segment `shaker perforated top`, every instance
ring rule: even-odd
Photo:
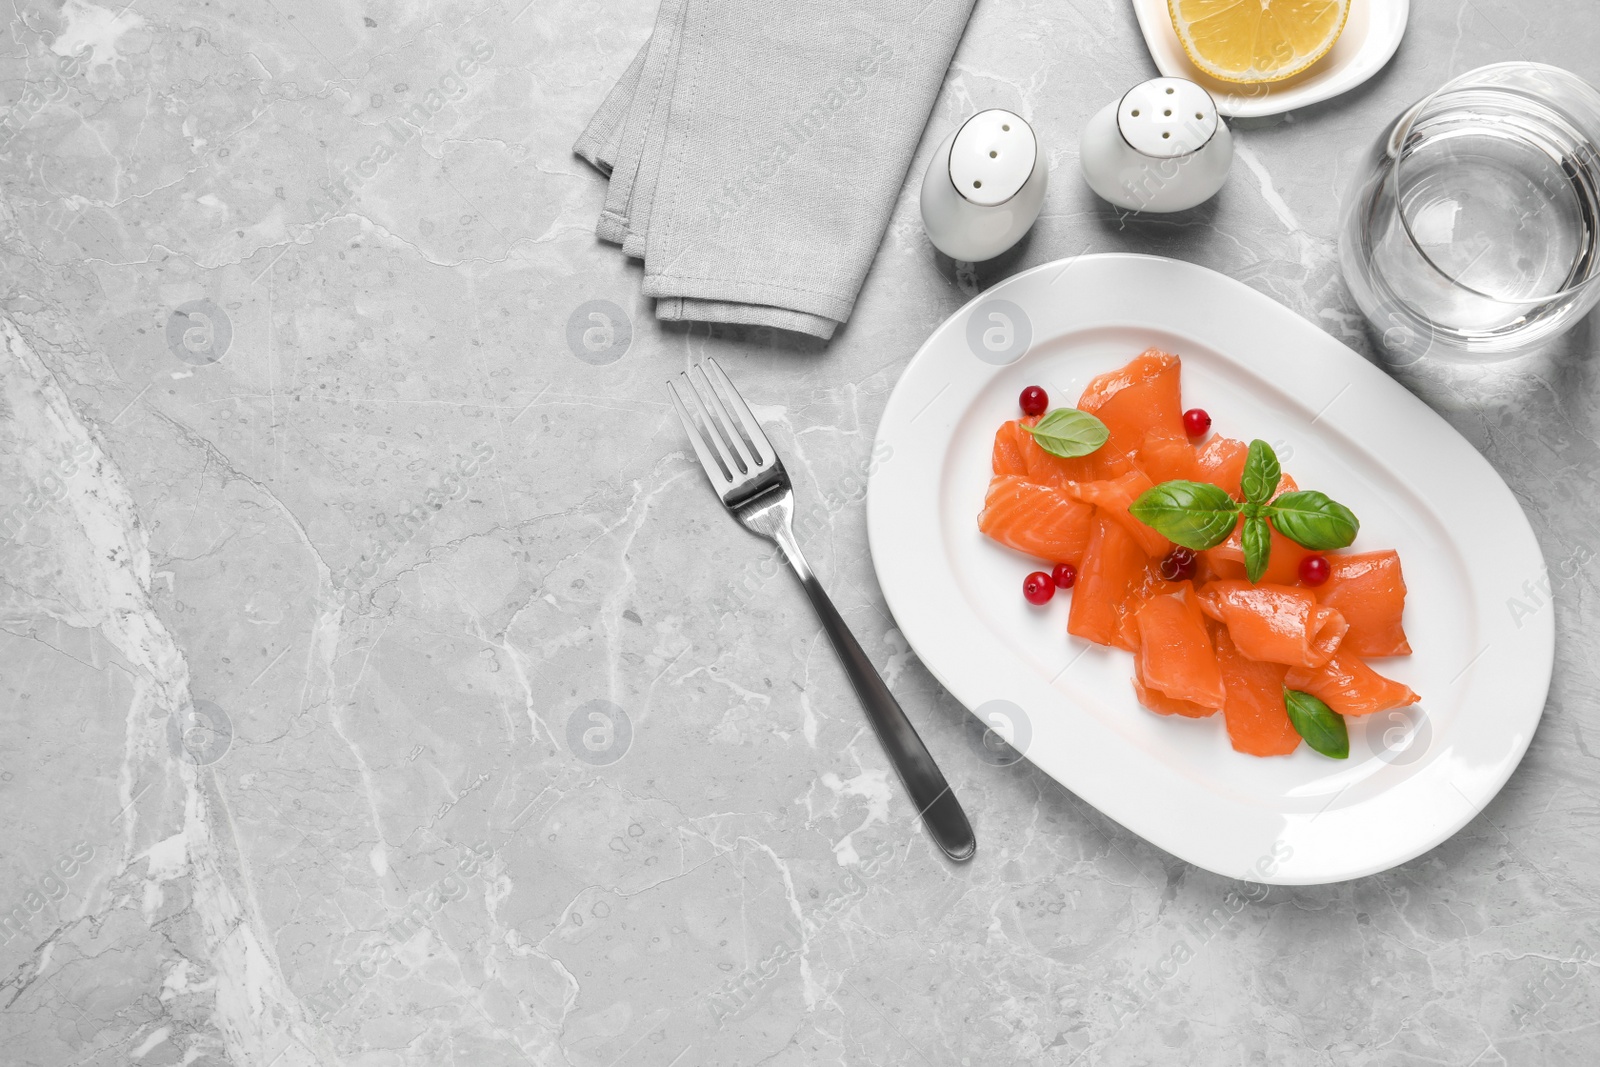
[[[1037,143],[1031,125],[1013,113],[998,108],[974,114],[960,129],[951,145],[949,170],[953,186],[966,200],[981,206],[996,206],[1009,200],[1019,192],[1032,173],[1037,159]]]
[[[1215,135],[1219,119],[1213,100],[1203,88],[1193,82],[1176,78],[1156,78],[1134,87],[1120,101],[1117,111],[1118,127],[1123,137],[1132,148],[1144,155],[1160,158],[1170,158],[1194,152],[1206,144]]]

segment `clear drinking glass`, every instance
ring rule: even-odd
[[[1408,360],[1423,355],[1482,361],[1509,358],[1560,335],[1592,308],[1600,294],[1600,91],[1572,73],[1546,65],[1519,62],[1490,65],[1457,77],[1406,111],[1380,138],[1348,190],[1342,208],[1340,266],[1353,295],[1393,355]]]

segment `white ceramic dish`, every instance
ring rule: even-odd
[[[1198,266],[1151,256],[1089,255],[1033,268],[985,292],[936,329],[905,370],[886,407],[874,453],[890,452],[868,483],[868,532],[877,577],[899,626],[925,665],[968,709],[1012,708],[1016,743],[1030,761],[1122,825],[1191,863],[1223,875],[1276,884],[1324,884],[1377,872],[1417,856],[1457,832],[1493,797],[1517,765],[1543,712],[1553,660],[1553,612],[1512,612],[1511,599],[1527,604],[1524,583],[1544,576],[1543,555],[1515,498],[1486,461],[1438,415],[1374,366],[1300,317],[1241,283]],[[1132,656],[1067,636],[1068,594],[1036,609],[1021,597],[1021,579],[1038,564],[982,538],[975,524],[989,478],[992,436],[1027,384],[1042,384],[1056,406],[1073,403],[1090,377],[1121,365],[1152,344],[1182,356],[1184,404],[1209,410],[1214,433],[1273,441],[1288,472],[1350,506],[1363,520],[1356,548],[1397,548],[1409,587],[1405,624],[1415,655],[1376,664],[1423,695],[1418,709],[1351,720],[1351,758],[1333,761],[1302,747],[1290,757],[1255,758],[1231,750],[1220,715],[1198,721],[1160,717],[1139,707],[1131,690]],[[1006,819],[1006,812],[974,811],[980,843],[984,821]]]
[[[1251,86],[1214,79],[1200,70],[1189,60],[1172,25],[1167,0],[1133,0],[1133,7],[1150,54],[1163,75],[1196,81],[1211,93],[1221,114],[1231,117],[1256,117],[1278,114],[1331,98],[1362,83],[1383,67],[1398,48],[1408,20],[1410,0],[1353,0],[1346,27],[1330,52],[1304,72],[1282,82]]]

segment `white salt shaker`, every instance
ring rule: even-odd
[[[1000,108],[975,113],[939,145],[927,170],[921,190],[921,211],[928,237],[937,248],[955,260],[973,262],[992,259],[1014,246],[1034,223],[1040,213],[1048,181],[1048,165],[1041,153],[1032,127],[1018,115]]]
[[[1117,206],[1134,211],[1169,212],[1190,208],[1213,196],[1226,181],[1233,155],[1232,137],[1209,93],[1196,83],[1180,78],[1158,77],[1134,87],[1119,100],[1103,108],[1087,124],[1080,140],[1080,165],[1087,182],[1096,193]]]

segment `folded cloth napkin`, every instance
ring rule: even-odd
[[[751,4],[746,0],[661,0],[651,37],[600,106],[573,149],[611,178],[596,234],[644,261],[643,293],[656,299],[657,318],[767,325],[828,338],[848,317],[880,242],[974,0],[785,0],[777,4]]]

